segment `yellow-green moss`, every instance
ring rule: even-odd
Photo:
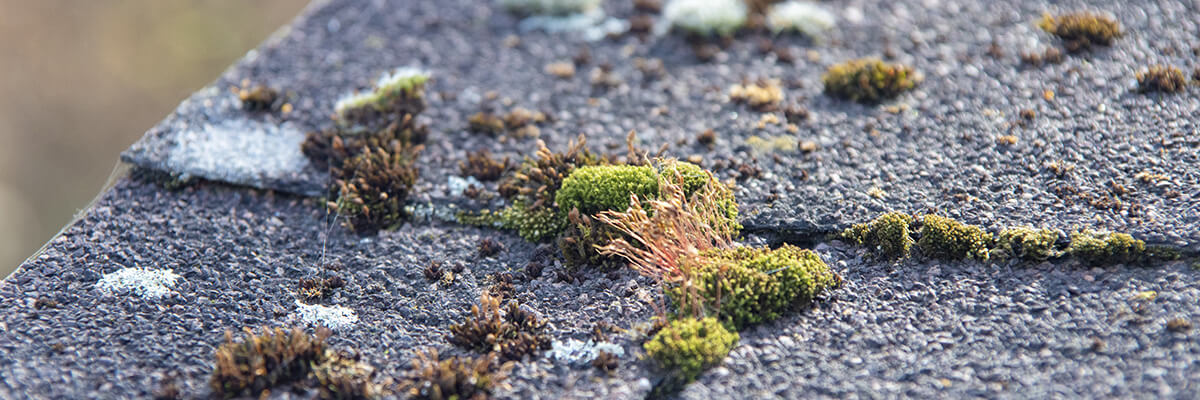
[[[993,253],[1001,258],[1018,258],[1039,261],[1058,256],[1055,247],[1058,235],[1055,231],[1046,229],[1036,229],[1028,227],[1016,227],[1002,230],[996,238],[996,243]]]
[[[623,211],[628,208],[631,193],[647,199],[658,195],[658,186],[657,175],[653,168],[645,166],[613,165],[605,166],[586,166],[577,168],[562,182],[562,186],[556,193],[555,201],[560,210],[568,211],[576,208],[586,214],[594,214],[601,211],[610,210]]]
[[[706,314],[715,316],[732,329],[741,329],[747,326],[776,319],[789,309],[805,305],[824,290],[840,284],[840,278],[812,251],[788,245],[775,249],[743,247],[710,251],[693,258],[694,267],[690,271],[690,284],[667,288],[668,296],[685,311],[700,302]]]
[[[825,93],[831,96],[864,103],[871,103],[893,98],[905,91],[911,90],[921,80],[912,68],[904,65],[885,63],[877,59],[858,59],[831,66],[822,78],[825,88]]]
[[[934,215],[926,215],[923,219],[917,244],[925,255],[937,258],[953,260],[972,258],[972,259],[985,260],[989,259],[989,246],[993,236],[976,226],[967,225],[952,219]]]
[[[896,259],[906,258],[909,254],[911,247],[914,242],[910,234],[909,226],[913,221],[913,217],[900,212],[890,212],[881,215],[868,223],[857,224],[843,231],[842,237],[847,240],[858,245],[865,246],[879,256]]]
[[[1100,14],[1089,12],[1073,12],[1056,16],[1045,14],[1037,24],[1041,29],[1066,41],[1066,46],[1069,51],[1076,51],[1085,50],[1095,45],[1109,46],[1116,39],[1123,35],[1120,25],[1116,20]]]
[[[730,332],[714,318],[682,319],[674,320],[643,345],[648,355],[664,369],[674,372],[684,382],[693,381],[706,369],[716,365],[732,350],[739,338],[737,332]]]
[[[1145,243],[1127,234],[1119,233],[1104,233],[1087,230],[1071,233],[1071,242],[1066,252],[1091,264],[1113,264],[1134,262],[1140,260],[1146,249]]]

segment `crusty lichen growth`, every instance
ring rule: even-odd
[[[915,221],[912,216],[899,212],[889,212],[878,217],[870,222],[857,224],[842,232],[842,238],[858,245],[865,246],[877,255],[888,258],[897,259],[907,258],[910,253],[911,247],[914,242],[911,236],[909,226]]]
[[[814,38],[819,37],[825,31],[834,27],[836,23],[836,18],[834,14],[818,4],[806,1],[791,0],[770,5],[765,15],[766,25],[772,32],[777,33],[793,31],[801,33]]]
[[[951,260],[968,259],[987,260],[989,256],[989,246],[993,236],[979,227],[965,224],[952,219],[931,214],[923,217],[922,224],[919,234],[920,238],[917,243],[923,254],[932,257]]]
[[[663,368],[676,374],[682,383],[694,381],[704,370],[720,363],[731,350],[739,339],[737,332],[730,332],[714,318],[694,319],[675,319],[643,345],[648,355]]]
[[[666,288],[667,294],[679,307],[683,313],[714,316],[731,329],[739,330],[752,325],[777,319],[785,311],[808,304],[819,294],[828,289],[840,285],[841,279],[829,269],[816,253],[789,245],[785,245],[776,249],[739,247],[712,250],[686,258],[688,279],[682,284]]]
[[[858,59],[834,65],[829,68],[822,78],[827,95],[863,103],[873,103],[893,98],[906,91],[913,89],[922,78],[910,67],[900,64],[886,63],[877,59]]]
[[[731,85],[729,89],[729,96],[734,102],[743,103],[760,112],[766,112],[778,110],[784,98],[783,91],[777,80],[761,80],[757,82]]]
[[[1040,261],[1059,256],[1061,252],[1055,251],[1055,244],[1058,238],[1058,233],[1048,229],[1036,229],[1029,227],[1004,228],[998,235],[992,254],[999,258],[1017,258],[1036,261]]]
[[[697,36],[729,36],[745,25],[748,17],[748,8],[742,0],[670,0],[664,7],[662,13],[664,21],[672,28]]]
[[[1116,20],[1111,17],[1091,12],[1073,12],[1056,16],[1049,14],[1044,14],[1038,24],[1041,29],[1064,40],[1068,51],[1074,52],[1088,49],[1096,45],[1109,46],[1115,40],[1123,35],[1120,25]]]
[[[1146,250],[1146,245],[1142,240],[1138,240],[1127,234],[1121,233],[1105,233],[1088,230],[1072,232],[1070,245],[1068,246],[1067,253],[1092,264],[1115,264],[1135,262],[1140,260]]]
[[[1160,65],[1154,65],[1144,71],[1138,72],[1135,76],[1138,83],[1138,91],[1143,93],[1152,92],[1177,93],[1185,90],[1188,84],[1187,79],[1183,72],[1178,68],[1172,66]]]
[[[658,181],[656,171],[648,166],[614,165],[586,166],[575,169],[562,183],[562,187],[557,192],[555,201],[560,210],[570,210],[577,209],[584,214],[592,214],[607,210],[624,210],[629,207],[630,195],[635,195],[641,198],[652,198],[658,195]]]

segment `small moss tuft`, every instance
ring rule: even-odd
[[[353,231],[363,233],[373,233],[381,229],[390,228],[400,223],[407,215],[404,208],[408,195],[418,176],[418,169],[413,164],[423,146],[407,147],[394,140],[389,147],[377,147],[373,149],[367,149],[355,157],[349,159],[339,168],[335,168],[333,175],[337,177],[333,185],[339,200],[331,206],[347,217],[344,224]]]
[[[736,248],[711,250],[689,260],[694,266],[688,270],[690,277],[684,283],[667,289],[668,296],[686,313],[696,308],[704,309],[703,315],[715,316],[730,328],[739,330],[748,326],[774,320],[793,307],[805,306],[826,289],[840,285],[840,278],[812,251],[787,245],[776,249],[740,247]]]
[[[578,210],[572,210],[568,215],[568,227],[558,241],[558,245],[563,257],[564,264],[570,272],[577,272],[580,267],[587,266],[600,270],[611,270],[625,266],[625,260],[619,257],[601,254],[597,248],[607,245],[614,240],[625,237],[621,232],[606,224],[599,223],[588,215],[579,213]]]
[[[611,210],[622,211],[628,208],[631,194],[644,198],[652,198],[658,195],[657,175],[653,168],[645,166],[608,165],[606,166],[586,166],[575,169],[563,182],[555,197],[555,202],[561,210],[579,209],[583,213],[591,215],[601,211]]]
[[[1176,93],[1184,91],[1187,87],[1187,78],[1181,70],[1173,66],[1156,65],[1149,67],[1146,71],[1138,72],[1135,77],[1138,83],[1138,91],[1144,93],[1153,92]]]
[[[483,292],[479,305],[472,305],[470,317],[464,322],[451,326],[449,339],[451,343],[470,350],[482,353],[496,353],[503,361],[520,360],[527,355],[533,355],[540,351],[550,349],[550,337],[544,333],[546,323],[530,313],[520,308],[516,302],[509,302],[505,310],[501,312],[500,299]]]
[[[416,400],[479,400],[489,398],[493,386],[504,379],[511,368],[511,364],[502,365],[498,368],[493,367],[497,362],[494,353],[476,358],[467,358],[453,357],[442,360],[436,350],[431,349],[423,352],[418,352],[409,371],[399,385],[402,393],[406,394],[408,398]]]
[[[714,318],[703,319],[681,319],[673,321],[662,329],[643,345],[648,355],[659,363],[661,367],[674,373],[682,383],[694,381],[704,370],[718,364],[732,349],[739,339],[737,332],[730,332]]]
[[[1092,264],[1115,264],[1139,261],[1146,249],[1145,243],[1127,234],[1119,233],[1102,233],[1088,230],[1071,233],[1071,241],[1066,253]]]
[[[1038,25],[1041,29],[1066,41],[1066,47],[1068,51],[1075,52],[1089,49],[1095,45],[1108,46],[1116,39],[1123,35],[1120,25],[1114,18],[1091,12],[1073,12],[1056,16],[1044,14]]]
[[[278,385],[301,381],[312,371],[313,366],[325,362],[327,356],[325,340],[331,333],[327,330],[320,331],[316,336],[310,335],[297,328],[288,331],[280,328],[270,329],[263,328],[261,336],[247,327],[244,340],[235,342],[231,331],[225,331],[225,343],[218,347],[215,354],[216,366],[210,381],[213,391],[226,397],[233,397],[243,395],[256,397],[263,391]]]
[[[362,124],[368,127],[375,126],[383,126],[379,122],[389,123],[406,115],[417,115],[425,109],[424,86],[430,77],[427,72],[413,68],[399,68],[380,77],[370,92],[358,93],[342,98],[334,107],[339,124],[347,127]]]
[[[754,83],[738,84],[730,86],[728,93],[731,100],[735,102],[746,104],[756,111],[767,112],[778,110],[783,100],[784,95],[778,81],[772,80],[761,80]]]
[[[237,96],[242,105],[243,109],[250,112],[263,112],[274,111],[280,107],[281,97],[278,91],[269,87],[260,85],[249,87],[249,81],[243,81],[243,85],[232,90]]]
[[[1002,230],[996,239],[996,245],[993,251],[999,258],[1018,258],[1037,261],[1045,260],[1059,255],[1054,246],[1059,236],[1055,231],[1047,229],[1036,229],[1028,227],[1016,227]]]
[[[831,66],[822,78],[825,86],[825,93],[831,96],[863,103],[873,103],[893,98],[906,91],[913,89],[920,81],[919,75],[910,67],[904,65],[885,63],[877,59],[858,59]]]
[[[480,151],[467,153],[467,161],[459,163],[460,170],[463,175],[472,176],[483,182],[498,180],[504,172],[511,168],[511,161],[506,157],[501,160],[495,159],[489,151],[485,149]]]
[[[841,235],[844,239],[861,246],[866,246],[877,255],[894,259],[900,259],[905,258],[909,255],[911,247],[914,242],[910,234],[909,225],[914,222],[913,217],[900,212],[891,212],[881,215],[868,223],[857,224],[845,230]]]
[[[993,236],[976,226],[967,225],[952,219],[935,215],[926,215],[923,219],[917,243],[923,253],[932,257],[951,260],[968,259],[988,260],[989,256],[988,248]]]

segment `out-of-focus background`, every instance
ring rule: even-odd
[[[0,277],[6,276],[61,228],[100,191],[118,159],[118,155],[191,93],[215,79],[224,69],[293,18],[309,0],[0,0]]]

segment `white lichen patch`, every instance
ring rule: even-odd
[[[746,4],[741,0],[670,0],[664,7],[662,12],[664,25],[657,30],[664,32],[671,28],[677,29],[700,35],[730,35],[746,23],[748,12]]]
[[[776,33],[791,31],[798,32],[813,37],[818,37],[825,31],[833,28],[837,22],[834,14],[818,4],[805,1],[788,1],[772,5],[768,10],[766,17],[766,23],[769,29]]]
[[[589,363],[597,357],[600,351],[610,353],[619,358],[624,356],[625,353],[623,348],[617,344],[606,342],[582,341],[574,339],[569,339],[564,342],[556,341],[552,343],[552,347],[547,353],[547,357],[574,365],[580,365]]]
[[[289,125],[278,126],[251,120],[232,120],[218,125],[203,125],[196,129],[180,132],[175,139],[175,144],[166,161],[169,168],[185,177],[201,176],[211,179],[262,187],[264,179],[284,179],[300,171],[309,163],[299,149],[305,137],[304,133]]]
[[[482,188],[484,185],[473,176],[468,176],[465,178],[458,176],[452,176],[454,175],[448,177],[448,188],[450,195],[456,197],[463,196],[464,192],[471,186],[473,185],[477,188]]]
[[[297,310],[295,316],[300,320],[308,324],[324,326],[334,330],[340,330],[353,326],[358,320],[356,313],[351,309],[341,306],[310,305],[297,301]]]
[[[564,15],[536,15],[525,18],[518,23],[518,30],[522,32],[541,31],[553,33],[578,32],[586,41],[595,41],[603,39],[611,35],[615,35],[627,32],[630,26],[629,21],[617,18],[607,17],[603,10],[596,9],[587,12]]]
[[[600,0],[498,0],[497,3],[511,12],[529,15],[531,14],[554,15],[581,14],[598,9],[602,1]]]
[[[96,289],[109,294],[135,294],[144,298],[156,299],[171,293],[171,289],[175,286],[180,276],[167,269],[129,268],[127,267],[104,275],[96,284]]]

